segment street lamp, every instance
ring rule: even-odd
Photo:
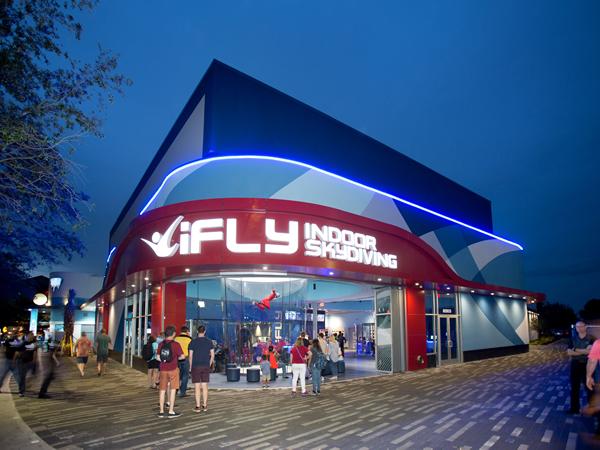
[[[48,299],[46,295],[42,293],[36,293],[33,299],[34,304],[38,306],[43,306],[47,303]]]

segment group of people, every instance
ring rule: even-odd
[[[80,337],[76,342],[74,346],[75,352],[77,359],[77,367],[80,373],[81,377],[85,377],[85,370],[90,353],[95,349],[97,362],[97,376],[102,376],[105,372],[105,367],[108,360],[109,351],[109,347],[112,342],[110,336],[107,335],[106,329],[103,328],[95,340],[95,346],[88,337],[86,332],[82,332]]]
[[[325,379],[322,375],[323,371],[328,367],[331,372],[331,379],[337,379],[338,369],[338,362],[344,357],[343,348],[340,344],[338,335],[331,335],[327,337],[322,333],[319,333],[318,337],[312,340],[308,339],[305,332],[301,332],[290,352],[292,365],[292,396],[296,396],[298,381],[300,381],[302,396],[307,396],[306,383],[307,369],[312,379],[312,394],[317,397],[321,392],[321,382]]]
[[[150,336],[142,354],[147,363],[149,388],[159,389],[159,418],[175,418],[182,414],[174,410],[177,395],[179,391],[179,397],[185,397],[190,373],[194,385],[195,405],[194,412],[206,412],[208,408],[208,385],[210,378],[210,373],[214,364],[215,354],[212,341],[205,336],[206,330],[202,324],[198,329],[198,337],[191,339],[189,328],[182,326],[178,335],[174,326],[167,326],[164,333],[158,337]],[[169,409],[165,413],[165,408]]]
[[[59,366],[62,349],[60,343],[50,337],[48,341],[48,351],[38,354],[39,345],[35,334],[31,331],[27,333],[20,331],[13,336],[5,339],[4,344],[5,349],[2,369],[0,375],[0,388],[11,373],[18,385],[18,396],[25,397],[28,376],[40,372],[43,376],[37,398],[49,398],[48,389],[55,376],[55,368]],[[95,350],[97,357],[97,373],[99,377],[104,373],[108,355],[108,349],[111,341],[104,328],[97,337],[94,345],[84,331],[75,343],[74,348],[77,359],[77,368],[83,378],[90,351]]]
[[[37,350],[38,346],[35,334],[31,331],[27,333],[21,330],[10,338],[6,339],[4,343],[5,348],[2,372],[0,378],[0,389],[3,385],[7,377],[12,374],[16,381],[18,386],[19,396],[24,397],[27,384],[27,378],[30,373],[36,374]]]

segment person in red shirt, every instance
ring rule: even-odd
[[[157,416],[160,418],[174,418],[179,417],[182,413],[175,412],[174,408],[176,392],[180,385],[180,378],[178,364],[179,360],[185,359],[183,351],[179,343],[174,340],[176,335],[176,328],[173,326],[167,326],[165,330],[165,339],[159,345],[157,351],[160,361],[159,384],[159,401],[160,411]],[[164,412],[165,400],[165,393],[169,388],[169,404],[168,402],[169,411],[166,415]]]
[[[306,362],[308,353],[308,348],[304,346],[304,342],[302,338],[298,338],[295,344],[290,351],[292,366],[292,396],[295,396],[297,387],[298,378],[300,378],[302,392],[302,396],[307,396],[306,387]]]

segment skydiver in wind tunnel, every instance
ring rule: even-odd
[[[261,310],[263,311],[266,309],[270,309],[270,305],[271,301],[282,296],[274,289],[272,289],[271,293],[267,296],[263,298],[260,302],[253,302],[253,304]]]

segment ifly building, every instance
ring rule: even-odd
[[[96,294],[96,328],[106,328],[113,342],[112,357],[132,366],[141,362],[142,348],[150,335],[158,336],[168,325],[196,327],[202,323],[228,363],[251,366],[269,344],[283,350],[303,332],[312,337],[319,333],[343,335],[346,361],[355,360],[375,373],[409,371],[527,351],[529,342],[528,303],[543,299],[543,295],[522,289],[522,245],[494,233],[490,201],[370,137],[301,102],[218,61],[213,61],[173,126],[110,231],[107,266],[102,290]]]

